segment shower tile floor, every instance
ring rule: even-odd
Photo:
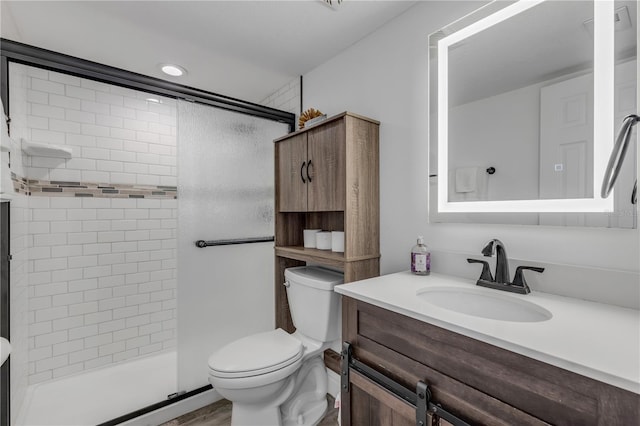
[[[168,395],[175,392],[177,387],[177,364],[175,351],[146,357],[31,386],[28,390],[24,405],[16,424],[20,426],[87,426],[101,423],[166,399]]]

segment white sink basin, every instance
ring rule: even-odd
[[[524,322],[542,322],[552,318],[552,313],[537,304],[511,296],[507,293],[503,294],[500,290],[496,290],[480,288],[438,287],[427,287],[417,291],[417,295],[422,301],[435,306],[467,315],[503,321]]]

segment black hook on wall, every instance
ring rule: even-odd
[[[486,169],[486,171],[489,175],[493,175],[496,171],[497,170],[493,167],[490,167]]]

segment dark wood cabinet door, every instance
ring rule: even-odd
[[[305,133],[277,142],[275,147],[276,151],[277,201],[276,209],[280,212],[303,212],[307,210],[307,134]]]
[[[309,174],[312,180],[308,184],[308,211],[312,212],[323,211],[345,211],[346,154],[345,141],[345,120],[338,120],[309,131],[308,136],[308,144]]]
[[[343,408],[342,425],[347,426],[416,426],[416,416],[415,407],[400,399],[382,387],[356,372],[351,372],[350,377],[350,392],[347,394],[343,393],[343,398],[348,395],[347,407]]]

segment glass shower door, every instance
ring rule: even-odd
[[[272,237],[274,232],[274,177],[273,140],[289,132],[287,124],[181,100],[178,106],[178,252],[177,337],[178,387],[180,391],[190,391],[208,384],[208,357],[223,345],[244,336],[274,328],[274,302],[273,279],[274,275],[273,242],[265,242],[197,247],[196,242],[200,240],[211,242]]]

